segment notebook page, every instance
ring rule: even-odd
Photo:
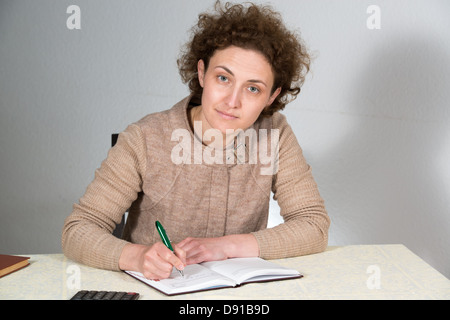
[[[198,264],[186,266],[184,270],[184,277],[181,276],[178,271],[174,268],[170,277],[169,278],[157,281],[146,279],[141,273],[130,271],[126,271],[126,272],[151,286],[168,294],[173,294],[194,291],[223,286],[233,286],[235,285],[234,281],[223,276]]]
[[[289,269],[284,267],[260,258],[236,258],[220,261],[206,262],[201,264],[208,268],[234,280],[239,284],[251,279],[256,281],[283,278],[286,276],[296,276],[300,274],[297,270]]]

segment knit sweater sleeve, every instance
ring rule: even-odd
[[[146,146],[142,131],[139,126],[133,124],[120,134],[116,145],[109,150],[107,157],[96,171],[94,179],[89,185],[78,203],[74,204],[72,213],[66,218],[62,233],[62,247],[65,255],[74,260],[93,267],[111,270],[119,270],[119,259],[123,248],[127,242],[112,235],[112,231],[121,220],[123,215],[137,197],[142,188],[142,177],[146,164]]]
[[[325,208],[324,202],[319,193],[317,185],[311,173],[311,168],[304,159],[302,151],[294,134],[283,115],[278,113],[273,115],[273,127],[279,129],[279,164],[278,171],[274,177],[272,187],[274,198],[278,203],[284,222],[278,226],[253,233],[257,240],[262,258],[273,259],[297,256],[320,252],[326,249],[328,241],[328,232],[330,221]]]

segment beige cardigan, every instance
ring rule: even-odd
[[[267,259],[281,258],[321,252],[326,248],[330,221],[309,166],[303,157],[301,149],[283,114],[276,113],[270,118],[259,120],[252,126],[258,134],[261,129],[279,129],[279,161],[273,175],[261,174],[266,164],[249,162],[248,149],[244,160],[221,164],[195,160],[194,141],[197,137],[192,133],[187,116],[187,109],[190,101],[189,96],[167,111],[149,115],[130,126],[120,134],[117,143],[109,152],[107,157],[96,171],[94,179],[65,222],[62,234],[62,247],[66,257],[94,267],[112,270],[119,270],[118,262],[124,245],[128,242],[150,245],[160,240],[155,227],[156,219],[161,222],[175,244],[187,237],[217,237],[230,234],[252,233],[257,240],[261,257]],[[192,148],[176,154],[185,157],[182,163],[173,160],[174,150],[179,150],[181,140],[173,139],[172,135],[176,129],[185,129],[192,141]],[[270,194],[272,190],[285,222],[273,228],[267,228]],[[113,236],[112,231],[129,208],[129,213],[122,240]],[[271,154],[270,133],[265,136],[258,135],[259,145],[266,142]],[[205,145],[200,148],[205,152]]]

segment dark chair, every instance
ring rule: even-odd
[[[124,214],[121,221],[116,227],[113,232],[113,235],[119,238],[121,238],[126,220],[126,214]],[[116,144],[119,134],[112,134],[111,137],[111,147],[112,147]]]

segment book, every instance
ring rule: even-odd
[[[18,270],[25,267],[29,265],[29,257],[16,256],[12,255],[8,255],[0,254],[0,278],[8,274]]]
[[[187,265],[184,270],[184,277],[181,276],[175,268],[169,278],[156,281],[147,279],[140,272],[128,271],[124,271],[129,275],[137,279],[159,291],[169,296],[208,290],[237,287],[247,283],[262,282],[300,278],[303,276],[296,270],[287,268],[265,260],[260,258],[235,258],[219,261],[206,262],[199,264]]]

